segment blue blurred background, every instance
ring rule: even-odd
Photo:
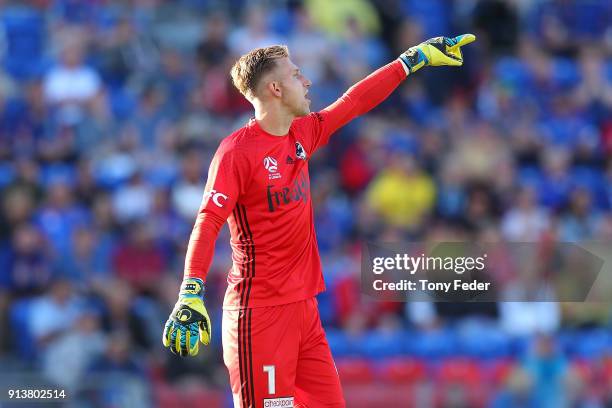
[[[473,32],[479,40],[465,49],[466,63],[462,69],[428,68],[411,77],[380,107],[342,129],[311,161],[312,192],[320,247],[328,290],[319,297],[320,311],[338,367],[349,407],[612,407],[611,304],[557,303],[405,304],[364,301],[359,294],[359,244],[364,240],[452,240],[547,243],[592,240],[612,244],[612,3],[605,0],[344,0],[340,1],[100,0],[1,1],[0,5],[0,386],[17,380],[23,387],[60,386],[71,396],[70,407],[230,406],[228,379],[221,355],[221,304],[230,258],[227,229],[223,229],[208,280],[207,305],[213,319],[213,344],[194,359],[177,359],[161,346],[161,329],[177,296],[187,241],[202,196],[208,164],[220,139],[244,124],[252,114],[250,105],[230,86],[228,71],[237,56],[257,46],[288,43],[294,60],[312,81],[313,109],[322,109],[363,76],[428,37]],[[508,277],[513,273],[512,259],[497,256]]]

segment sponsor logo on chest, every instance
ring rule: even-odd
[[[292,184],[285,186],[267,185],[267,198],[269,211],[273,212],[280,208],[293,202],[303,201],[304,202],[308,201],[310,190],[310,185],[307,177],[303,170],[302,170]]]

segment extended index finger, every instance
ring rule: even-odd
[[[456,43],[455,45],[450,48],[460,47],[468,44],[476,40],[476,36],[472,34],[468,33],[467,34],[463,34],[455,37],[454,39]]]

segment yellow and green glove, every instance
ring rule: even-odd
[[[198,353],[200,340],[205,345],[210,344],[211,334],[211,325],[209,316],[203,302],[204,285],[202,280],[198,278],[184,278],[179,294],[179,298],[165,325],[162,341],[165,347],[169,347],[172,352],[181,356],[193,356]]]
[[[461,66],[463,62],[461,47],[475,41],[476,37],[472,34],[464,34],[453,38],[447,37],[435,37],[410,48],[399,56],[400,60],[411,74],[415,72],[423,66],[439,66],[443,65],[454,66]]]

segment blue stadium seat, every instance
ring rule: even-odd
[[[458,346],[462,355],[469,357],[481,359],[496,359],[509,357],[511,354],[511,340],[505,333],[500,330],[489,329],[458,335]]]
[[[528,74],[526,71],[525,63],[518,59],[513,57],[502,57],[495,65],[495,76],[503,83],[507,85],[514,85],[519,87],[526,82],[528,78]]]
[[[541,170],[534,166],[521,166],[518,171],[518,178],[521,185],[531,186],[535,188],[541,183],[542,179],[542,174]]]
[[[26,298],[17,301],[12,304],[9,311],[9,323],[11,328],[12,342],[20,357],[27,361],[32,361],[37,357],[35,340],[29,326],[32,301],[30,298]]]
[[[0,166],[0,188],[4,187],[12,181],[13,181],[14,175],[14,170],[12,166],[7,163],[1,163]]]
[[[326,337],[331,349],[334,356],[337,357],[353,356],[357,354],[356,342],[355,338],[350,336],[345,332],[341,330],[337,329],[328,329],[326,332]]]
[[[527,336],[522,337],[515,337],[511,339],[510,338],[511,355],[516,358],[520,358],[524,357],[528,355],[531,349],[532,338]]]
[[[565,87],[571,87],[576,85],[579,80],[579,76],[576,64],[571,60],[563,58],[558,58],[554,60],[553,69],[553,76],[556,82]]]
[[[448,32],[450,25],[449,9],[445,0],[431,0],[427,1],[413,0],[404,0],[402,3],[402,11],[404,15],[420,22],[423,26],[424,36],[428,38]]]
[[[407,332],[402,335],[404,342],[405,352],[410,355],[428,359],[438,359],[457,354],[457,342],[456,335],[452,330],[441,330],[426,332]]]
[[[366,334],[364,341],[359,344],[359,354],[375,359],[398,356],[402,354],[404,350],[404,344],[406,341],[401,331],[393,332],[372,331]]]
[[[42,61],[44,42],[45,22],[41,14],[27,7],[10,7],[3,12],[0,22],[3,26],[7,44],[6,57],[4,61],[5,69],[15,78],[19,80],[25,80],[33,77],[38,76],[42,73]]]
[[[567,351],[573,356],[586,359],[600,359],[611,352],[612,352],[612,337],[608,331],[604,329],[597,329],[593,330],[587,330],[576,332],[567,337]]]
[[[129,118],[134,111],[136,106],[136,101],[134,95],[127,91],[121,88],[115,87],[109,87],[108,92],[109,90],[108,96],[112,112],[114,117],[119,121],[123,121]]]
[[[592,195],[593,204],[597,207],[602,208],[605,206],[606,198],[606,182],[603,180],[602,173],[593,168],[585,166],[577,166],[572,169],[571,175],[574,186],[578,186],[589,190]]]

